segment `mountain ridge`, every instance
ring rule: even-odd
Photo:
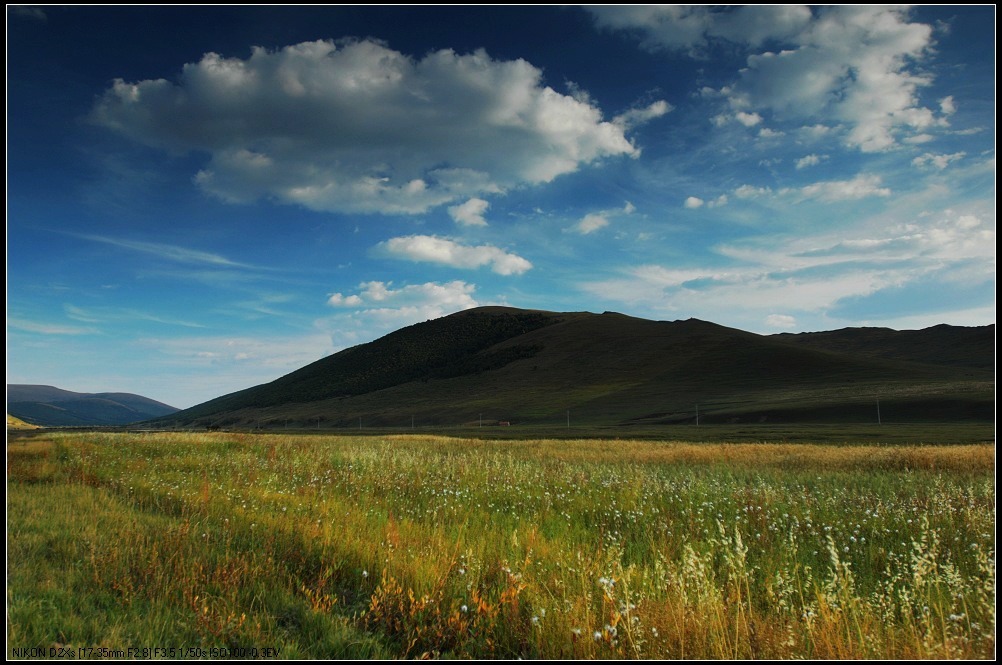
[[[574,410],[578,422],[603,424],[691,422],[699,402],[704,422],[761,422],[870,418],[870,399],[881,399],[886,413],[913,420],[927,418],[982,420],[994,418],[994,325],[971,329],[938,326],[922,331],[859,332],[857,328],[819,333],[760,335],[701,320],[653,321],[618,313],[554,312],[493,306],[467,310],[400,329],[378,339],[326,357],[268,383],[225,395],[153,422],[178,426],[349,426],[360,421],[372,426],[402,426],[405,422],[439,425],[478,421],[487,413],[490,420],[526,423],[552,422]]]
[[[107,426],[124,425],[164,416],[177,412],[176,408],[140,395],[121,392],[82,393],[61,389],[54,386],[38,384],[7,384],[7,409],[8,413],[28,423],[44,426]]]

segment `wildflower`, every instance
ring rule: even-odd
[[[367,570],[363,570],[361,574],[363,578],[367,578],[368,577],[368,573]]]
[[[594,631],[593,635],[593,639],[596,641],[600,640],[602,637],[602,633],[598,631]]]
[[[460,611],[463,613],[467,613],[468,611],[468,606],[464,604],[464,605],[461,606]]]

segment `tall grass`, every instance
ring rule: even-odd
[[[995,629],[994,446],[836,446],[600,441],[487,441],[426,436],[358,437],[225,434],[61,434],[8,447],[8,657],[14,647],[97,646],[113,649],[133,646],[280,647],[282,656],[320,657],[623,658],[992,658]]]

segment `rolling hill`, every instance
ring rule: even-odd
[[[31,424],[51,427],[60,426],[106,426],[123,425],[168,415],[177,412],[176,408],[138,395],[127,393],[78,393],[44,385],[7,384],[7,413]]]
[[[689,423],[699,418],[705,422],[875,422],[877,400],[883,421],[991,421],[994,417],[994,326],[971,328],[939,326],[922,331],[860,329],[793,335],[758,335],[694,319],[673,322],[644,320],[615,313],[559,313],[499,307],[482,307],[403,328],[380,339],[339,352],[269,383],[227,395],[151,422],[158,425],[209,427],[253,426],[264,427],[397,427],[506,421],[521,424],[558,423],[571,416],[576,424],[611,425]]]

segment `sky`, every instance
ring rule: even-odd
[[[406,326],[484,304],[561,311],[613,311],[655,320],[701,319],[761,334],[873,326],[914,330],[942,323],[969,326],[995,323],[995,6],[593,6],[7,7],[7,381],[84,392],[133,392],[182,408],[277,378],[318,359]]]

